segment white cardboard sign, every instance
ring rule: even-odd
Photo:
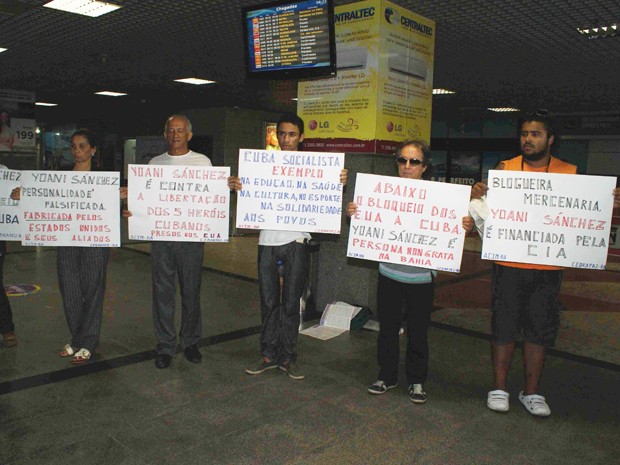
[[[16,170],[0,169],[0,240],[21,240],[21,228],[19,220],[19,202],[10,198],[11,193],[13,189],[20,186],[21,171]]]
[[[482,255],[483,259],[578,268],[604,269],[608,251],[613,203],[613,190],[616,184],[615,177],[490,170],[487,199],[489,214],[485,222]]]
[[[469,186],[403,178],[373,175],[360,173],[357,177],[354,200],[357,206],[357,213],[351,219],[347,256],[369,260],[415,266],[444,271],[459,272],[464,244],[465,232],[462,226],[462,218],[468,215],[468,206],[471,188]]]
[[[229,234],[229,215],[230,193],[227,182],[231,167],[144,165],[129,164],[128,169],[128,183],[129,187],[128,208],[133,214],[129,219],[129,238],[136,240],[163,241],[209,242],[228,242]]]
[[[120,247],[120,203],[119,199],[120,177],[119,172],[41,171],[21,171],[21,197],[19,202],[22,237],[22,244],[29,246],[70,246],[93,247]]]
[[[275,151],[239,149],[239,174],[242,184],[242,190],[238,192],[236,224],[237,228],[254,229],[265,229],[339,234],[341,225],[342,203],[342,192],[343,186],[340,182],[340,173],[344,166],[344,153],[336,153]]]

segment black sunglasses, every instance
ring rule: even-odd
[[[409,159],[404,157],[397,157],[396,160],[397,164],[403,165],[407,165],[408,161],[411,166],[415,166],[423,164],[423,161],[418,159],[413,158]]]
[[[527,114],[528,117],[540,116],[544,117],[549,116],[549,111],[545,109],[539,109],[537,110],[536,110]]]

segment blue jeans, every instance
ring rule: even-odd
[[[306,286],[308,271],[308,252],[306,243],[293,242],[280,246],[258,246],[258,274],[261,305],[262,330],[260,343],[262,356],[281,363],[294,362],[296,358],[296,348],[300,318],[300,299]],[[282,267],[282,287],[281,289],[279,267]]]

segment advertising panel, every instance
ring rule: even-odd
[[[306,121],[305,148],[314,151],[389,153],[404,139],[421,139],[430,141],[435,26],[433,22],[387,1],[370,0],[337,7],[335,15],[337,60],[337,76],[333,78],[300,82],[298,88],[298,113]]]

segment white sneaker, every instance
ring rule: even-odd
[[[509,409],[509,393],[505,391],[501,390],[495,390],[488,393],[487,403],[487,407],[493,411],[502,412],[507,412]]]
[[[532,415],[544,417],[549,416],[551,413],[550,409],[548,405],[545,401],[545,397],[535,394],[529,395],[525,395],[522,390],[519,395],[519,399],[524,406]]]

